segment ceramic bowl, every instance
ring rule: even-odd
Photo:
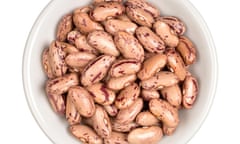
[[[26,44],[23,60],[23,80],[26,97],[32,113],[40,127],[52,142],[56,144],[79,144],[79,141],[70,134],[68,130],[68,125],[65,119],[54,113],[48,101],[44,91],[44,86],[46,81],[46,77],[43,71],[41,63],[41,55],[44,48],[48,47],[51,42],[55,38],[56,28],[57,24],[62,16],[72,11],[76,8],[89,4],[91,0],[52,0],[44,9],[36,21],[32,29]],[[207,26],[200,14],[188,0],[147,0],[160,9],[162,15],[169,15],[176,16],[185,22],[187,29],[186,35],[194,42],[197,47],[197,52],[198,56],[197,61],[191,68],[191,72],[196,76],[199,81],[200,89],[198,97],[193,109],[189,110],[182,110],[180,113],[180,124],[177,130],[173,136],[163,138],[159,144],[186,144],[196,133],[203,123],[211,107],[215,93],[217,81],[217,61],[215,47],[211,35]]]

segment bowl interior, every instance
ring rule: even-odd
[[[42,69],[41,60],[42,49],[47,48],[55,36],[56,26],[60,18],[67,13],[69,13],[74,9],[88,4],[90,0],[79,1],[75,0],[52,0],[39,16],[29,36],[24,55],[23,66],[23,79],[26,96],[31,110],[37,122],[48,137],[56,144],[79,144],[79,141],[72,137],[67,130],[68,125],[65,119],[55,114],[51,108],[45,94],[44,89],[46,78]],[[180,112],[180,124],[175,134],[170,137],[166,137],[159,143],[164,144],[184,144],[193,136],[200,127],[206,116],[211,105],[216,87],[217,71],[217,66],[215,50],[210,34],[202,18],[193,6],[186,0],[147,0],[160,9],[162,15],[169,15],[176,16],[183,20],[187,27],[187,31],[186,35],[194,42],[197,47],[198,55],[197,63],[191,67],[191,73],[198,78],[200,86],[200,92],[194,107],[192,110],[184,110]]]

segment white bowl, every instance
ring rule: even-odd
[[[26,97],[32,113],[40,127],[53,143],[60,144],[79,144],[79,141],[70,135],[67,128],[68,126],[66,120],[54,113],[49,104],[44,91],[44,86],[46,79],[45,75],[42,69],[41,60],[41,54],[44,48],[48,47],[50,43],[55,37],[56,26],[60,18],[65,14],[70,12],[74,9],[88,4],[91,0],[52,0],[41,13],[34,25],[29,36],[24,53],[23,66],[23,80]],[[191,71],[199,80],[200,90],[197,100],[192,110],[185,110],[180,112],[180,124],[175,134],[169,137],[164,137],[160,144],[186,144],[199,129],[206,117],[210,109],[215,93],[217,81],[217,61],[215,48],[209,31],[203,19],[198,12],[188,0],[147,0],[159,8],[162,14],[164,14],[176,16],[183,20],[187,26],[187,31],[186,35],[192,39],[198,49],[198,58],[197,63],[192,66]]]

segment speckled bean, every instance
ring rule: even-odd
[[[165,50],[165,44],[163,40],[161,40],[161,38],[154,33],[150,28],[146,27],[145,27],[141,26],[143,27],[138,27],[136,30],[136,35],[141,44],[143,45],[146,50],[152,53],[163,53]]]
[[[113,90],[117,90],[116,91],[123,89],[125,87],[126,87],[135,81],[137,78],[135,74],[131,74],[133,75],[128,75],[116,78],[110,78],[107,82],[107,87]]]
[[[167,65],[171,72],[172,71],[179,79],[179,80],[183,81],[185,79],[187,70],[186,69],[185,65],[182,58],[179,54],[178,52],[173,49],[167,49],[169,50],[165,50],[167,51],[165,52],[167,56]]]
[[[173,73],[171,72],[165,71],[161,71],[157,73],[152,77],[148,79],[141,81],[141,84],[139,85],[143,86],[141,87],[147,90],[155,90],[162,89],[162,88],[171,86],[177,84],[179,81],[178,77]]]
[[[85,117],[92,117],[94,115],[96,107],[95,109],[95,106],[94,101],[92,97],[88,92],[87,90],[82,87],[78,86],[74,86],[76,87],[71,87],[68,92],[68,96],[71,97],[73,103],[77,109],[80,114]]]
[[[101,52],[101,53],[114,56],[118,56],[120,54],[114,43],[112,36],[109,34],[107,32],[98,30],[99,31],[94,31],[88,34],[87,40],[90,45]]]
[[[151,78],[153,76],[164,67],[165,67],[165,66],[167,62],[167,56],[164,54],[157,54],[144,61],[142,68],[138,73],[137,75],[139,79],[144,80]]]
[[[73,15],[73,21],[77,29],[81,32],[85,34],[86,34],[93,31],[98,30],[103,30],[103,27],[101,26],[102,25],[90,19],[89,15],[87,13],[83,12],[75,12]]]
[[[196,48],[189,38],[188,38],[185,36],[180,36],[179,41],[180,39],[178,46],[176,48],[177,51],[179,52],[183,59],[186,65],[188,65],[193,64],[196,60],[197,55]]]
[[[65,41],[67,37],[67,35],[73,28],[73,20],[72,16],[73,18],[72,14],[68,14],[64,16],[61,20],[58,25],[56,37],[57,37],[57,40],[61,41]]]
[[[161,128],[157,126],[150,126],[152,127],[147,127],[137,128],[131,131],[128,135],[128,140],[129,144],[142,144],[140,143],[147,144],[156,144],[162,139],[163,133]]]
[[[114,35],[118,32],[120,31],[124,31],[129,33],[134,34],[137,27],[137,25],[135,23],[127,21],[116,19],[111,19],[107,20],[105,23],[104,21],[105,30],[109,33],[113,35]]]
[[[100,106],[96,105],[96,111],[95,113],[91,118],[93,122],[93,126],[94,130],[98,133],[97,134],[103,138],[107,138],[111,136],[112,131],[111,122],[105,110]]]
[[[101,55],[93,60],[85,67],[83,71],[82,70],[81,82],[84,86],[88,86],[98,82],[103,79],[106,75],[113,62],[115,59],[115,57],[107,55]]]
[[[123,5],[121,3],[112,1],[107,1],[109,2],[102,2],[97,4],[96,6],[90,13],[91,18],[95,21],[103,21],[107,19],[109,17],[115,17],[120,15],[123,14],[123,13],[125,9]]]
[[[138,98],[132,105],[124,109],[121,109],[118,113],[115,120],[116,123],[125,124],[132,122],[136,117],[138,113],[142,110],[143,106],[143,100],[140,98]]]
[[[114,40],[117,47],[123,56],[123,57],[127,58],[131,58],[136,59],[142,62],[144,58],[144,50],[140,43],[138,41],[133,35],[126,32],[120,31],[122,32],[119,32],[115,35]]]
[[[120,59],[122,60],[117,60],[112,66],[109,72],[112,77],[120,77],[126,75],[134,74],[138,72],[139,71],[141,67],[141,63],[138,60],[134,59]]]
[[[176,47],[178,45],[179,41],[179,40],[175,32],[171,29],[169,25],[164,22],[160,21],[158,21],[154,23],[153,28],[155,31],[165,43],[168,47]]]
[[[122,109],[130,107],[136,100],[139,97],[140,93],[140,86],[139,88],[138,84],[134,83],[121,90],[115,101],[115,105],[118,109]]]
[[[96,103],[103,105],[109,105],[113,103],[115,99],[115,97],[116,97],[114,92],[106,87],[105,84],[101,83],[97,83],[92,85],[91,85],[87,87],[88,92],[89,91],[93,98]]]
[[[191,109],[196,100],[198,93],[199,85],[198,87],[198,82],[196,78],[190,75],[191,76],[187,76],[183,83],[183,104],[184,108]]]
[[[178,110],[172,106],[172,105],[165,101],[161,99],[151,99],[149,103],[149,108],[152,113],[167,126],[170,127],[176,127],[178,125],[179,121]]]

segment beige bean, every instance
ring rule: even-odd
[[[67,37],[67,35],[73,28],[73,23],[72,16],[73,18],[72,14],[68,14],[64,16],[61,20],[58,25],[57,31],[57,35],[56,36],[58,41],[65,41]]]
[[[179,81],[178,77],[173,73],[171,72],[165,71],[161,71],[157,73],[152,77],[148,79],[141,81],[140,85],[141,85],[143,89],[150,90],[155,90],[162,89],[162,88],[171,86],[177,84]]]
[[[47,96],[52,108],[57,114],[64,115],[66,111],[65,102],[62,95],[55,94],[49,93],[47,93]]]
[[[105,144],[128,144],[127,139],[127,135],[123,133],[118,132],[114,132],[114,131],[110,134],[112,135],[108,138],[105,138],[104,141]]]
[[[178,45],[179,41],[179,40],[176,34],[170,27],[167,23],[160,21],[158,21],[154,23],[153,28],[155,31],[165,43],[168,47],[176,47]]]
[[[74,126],[70,126],[69,129],[72,134],[82,142],[88,144],[103,144],[103,140],[95,133],[93,129],[87,126],[83,125],[72,125]]]
[[[150,126],[152,127],[147,127],[137,128],[131,131],[128,135],[128,140],[129,144],[142,144],[140,143],[147,144],[156,144],[162,139],[163,133],[161,128],[157,126]]]
[[[159,125],[159,121],[152,113],[148,111],[144,111],[144,112],[139,113],[136,118],[136,123],[142,126],[148,126]]]
[[[91,18],[96,21],[103,21],[107,19],[109,17],[115,17],[120,15],[123,14],[124,10],[125,10],[124,6],[120,3],[118,2],[111,1],[107,2],[102,2],[96,5],[96,6],[90,13]]]
[[[81,116],[77,109],[73,103],[71,97],[69,96],[67,96],[66,105],[66,118],[69,124],[71,125],[80,124],[81,120]]]
[[[54,75],[53,75],[51,66],[49,60],[49,48],[45,48],[43,51],[42,56],[42,63],[43,69],[48,78],[54,78]]]
[[[95,113],[91,118],[93,122],[93,126],[94,130],[98,133],[97,134],[103,138],[107,138],[111,136],[112,129],[110,120],[105,110],[100,106],[96,105],[96,111]]]
[[[161,99],[151,99],[149,103],[149,108],[152,113],[167,126],[170,127],[176,127],[178,125],[179,121],[178,110],[172,106],[172,105],[165,101]]]
[[[155,56],[157,54],[153,53],[152,53],[145,51],[144,58],[144,60],[146,60],[150,58],[151,57]]]
[[[147,101],[148,101],[154,98],[159,98],[160,96],[159,92],[156,90],[148,90],[142,89],[141,91],[141,95],[144,100]]]
[[[73,53],[68,55],[65,59],[66,64],[71,67],[74,68],[85,67],[89,62],[95,58],[96,58],[96,56],[90,53],[83,52],[79,52],[77,53]]]
[[[182,95],[181,90],[179,86],[180,85],[175,85],[161,89],[161,93],[164,99],[165,99],[173,106],[178,108],[181,105],[182,101]]]
[[[184,108],[189,109],[191,109],[196,100],[198,93],[199,85],[198,87],[198,82],[196,78],[192,76],[187,76],[183,83],[183,104]]]
[[[138,75],[137,75],[139,79],[144,80],[151,78],[153,76],[159,71],[163,68],[164,68],[167,62],[167,56],[164,54],[157,54],[144,61],[142,68],[138,73]]]
[[[184,34],[186,30],[186,27],[184,23],[179,18],[172,16],[162,16],[164,17],[160,17],[156,19],[159,20],[167,24],[172,28],[170,29],[173,29],[176,34],[179,35],[179,36]]]
[[[176,127],[167,127],[167,126],[163,124],[163,129],[162,127],[163,131],[163,134],[167,136],[169,136],[173,135],[176,130]]]
[[[98,30],[99,31],[94,31],[88,34],[87,40],[90,45],[101,52],[101,53],[114,56],[118,56],[120,54],[114,43],[112,36],[109,34],[107,32]]]
[[[186,69],[185,65],[182,58],[181,57],[178,52],[173,49],[167,49],[169,50],[165,50],[167,51],[165,52],[167,56],[167,65],[171,72],[172,71],[179,79],[179,80],[183,81],[185,79],[187,70]]]
[[[135,74],[131,74],[133,75],[128,75],[116,78],[110,78],[107,82],[107,87],[111,89],[116,91],[119,90],[124,89],[122,88],[126,87],[135,81],[137,78]]]
[[[136,100],[139,97],[140,93],[140,86],[139,88],[138,84],[134,83],[126,87],[122,90],[120,92],[115,101],[115,106],[119,109],[121,110],[122,109],[130,107]]]
[[[145,0],[127,0],[125,4],[127,6],[138,7],[149,13],[155,18],[159,16],[160,15],[160,11],[155,7],[151,4],[149,3]]]
[[[49,79],[46,84],[46,91],[47,93],[60,95],[66,93],[69,89],[70,87],[75,86],[79,84],[79,78],[77,73],[69,73],[71,74],[67,74],[61,77],[58,77],[53,79]]]
[[[103,30],[103,27],[101,26],[102,25],[90,19],[89,15],[87,13],[83,12],[75,12],[73,15],[73,21],[77,29],[81,32],[85,34],[86,34],[93,31],[98,30]]]
[[[53,41],[50,46],[49,49],[49,63],[52,70],[53,75],[57,77],[62,76],[67,72],[67,66],[64,60],[66,56],[66,54],[60,46],[56,44],[56,41]]]
[[[136,99],[134,103],[130,106],[124,109],[121,109],[118,113],[115,120],[116,123],[125,124],[127,124],[133,121],[136,117],[138,113],[142,110],[143,106],[143,100],[141,98],[137,98],[139,99]]]
[[[69,43],[70,43],[76,46],[77,49],[82,52],[86,52],[91,53],[95,55],[98,55],[99,54],[98,50],[97,50],[88,44],[87,39],[87,37],[86,36],[81,34],[80,32],[75,30],[76,31],[72,31],[68,33],[68,37],[67,38]]]
[[[189,38],[188,38],[185,36],[180,36],[179,41],[180,39],[178,46],[176,48],[177,51],[179,52],[183,59],[186,65],[188,65],[193,64],[196,60],[197,55],[196,48]]]
[[[144,10],[144,9],[137,7],[129,5],[129,6],[126,7],[126,13],[129,18],[133,21],[142,26],[152,27],[153,22],[154,24],[154,19],[152,15],[149,13],[145,11]]]
[[[161,38],[156,35],[150,28],[142,26],[143,27],[138,27],[136,30],[136,35],[141,44],[143,45],[146,50],[152,53],[163,53],[165,50],[165,44],[163,40],[161,40]]]
[[[126,32],[121,31],[116,34],[114,38],[115,43],[120,52],[122,53],[123,57],[127,58],[131,58],[136,59],[140,61],[143,61],[144,57],[144,50],[140,43],[138,41],[133,35]]]
[[[79,50],[74,46],[65,42],[56,41],[55,44],[55,46],[60,48],[61,49],[67,54],[69,54],[79,52]]]
[[[125,124],[121,124],[114,121],[112,123],[112,128],[114,131],[121,132],[128,132],[134,129],[139,126],[136,122],[132,122]]]
[[[87,90],[82,87],[78,86],[74,86],[76,87],[71,87],[68,92],[68,96],[71,97],[73,103],[77,109],[80,114],[85,117],[90,117],[94,115],[95,111],[95,107],[94,102],[92,97],[88,92]]]
[[[115,105],[111,104],[113,105],[105,105],[104,108],[105,110],[108,114],[109,115],[113,117],[117,115],[118,111],[118,110]]]
[[[138,26],[134,23],[130,21],[130,22],[125,20],[124,22],[124,20],[114,19],[111,19],[107,20],[105,23],[104,21],[105,30],[109,33],[113,35],[114,35],[118,32],[120,31],[124,31],[129,33],[134,34],[137,27]]]
[[[82,70],[81,82],[84,86],[88,86],[98,82],[103,79],[106,75],[113,62],[115,59],[115,57],[107,55],[101,55],[93,60],[85,67],[83,71]]]
[[[134,59],[120,59],[122,60],[118,60],[111,66],[113,67],[111,67],[109,72],[112,77],[120,77],[126,75],[134,74],[138,72],[139,71],[141,67],[141,63],[138,60]]]
[[[91,85],[87,87],[87,89],[93,97],[94,101],[99,104],[104,105],[109,105],[113,103],[115,99],[115,97],[116,97],[114,92],[106,87],[105,84],[101,83],[97,83],[92,85]]]

